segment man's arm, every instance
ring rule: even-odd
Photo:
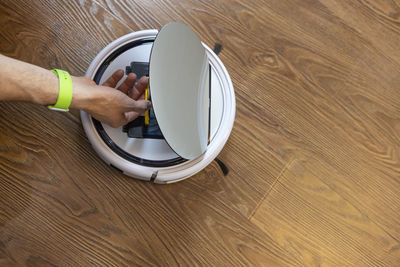
[[[0,100],[9,100],[26,101],[45,105],[46,104],[53,104],[56,102],[58,95],[58,79],[56,75],[50,71],[28,63],[23,62],[1,55],[0,56]]]
[[[128,96],[128,90],[132,87],[136,80],[136,74],[129,74],[123,83],[115,90],[114,88],[124,75],[123,70],[118,70],[100,87],[88,78],[71,76],[73,87],[73,96],[70,108],[83,109],[97,119],[115,127],[123,125],[134,119],[150,107],[151,102],[143,100],[143,94],[148,82],[148,78],[142,77]],[[37,66],[0,55],[0,100],[26,101],[43,105],[53,105],[57,100],[59,89],[58,77],[52,72]]]

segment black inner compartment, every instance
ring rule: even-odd
[[[143,115],[139,117],[133,121],[123,126],[123,132],[126,132],[129,138],[142,138],[161,139],[165,139],[158,125],[154,112],[153,108],[150,108],[148,112],[149,114],[149,124],[145,126],[145,120]],[[129,66],[126,66],[126,76],[130,73],[134,73],[138,76],[135,85],[139,79],[144,76],[149,76],[149,62],[138,62],[132,61]],[[151,100],[151,98],[148,99]]]

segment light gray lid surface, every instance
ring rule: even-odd
[[[208,139],[209,113],[209,65],[207,55],[205,49],[197,35],[188,27],[183,24],[174,22],[166,25],[161,29],[154,42],[151,54],[149,71],[151,98],[157,121],[166,141],[175,152],[182,157],[188,159],[193,159],[198,157],[204,153],[207,147]]]

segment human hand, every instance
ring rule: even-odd
[[[147,86],[149,79],[148,77],[142,77],[135,86],[132,91],[128,94],[129,89],[132,87],[136,80],[136,74],[130,73],[118,89],[114,89],[124,75],[123,70],[118,70],[102,85],[96,85],[95,82],[85,77],[72,77],[74,92],[71,107],[84,110],[96,119],[105,123],[115,128],[126,124],[138,117],[151,107],[151,102],[144,99],[144,92]]]

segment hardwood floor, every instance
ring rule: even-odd
[[[190,179],[171,185],[156,185],[127,178],[102,162],[91,147],[81,126],[78,110],[67,113],[50,112],[46,108],[26,103],[0,103],[0,265],[5,266],[19,265],[38,266],[122,266],[126,265],[267,266],[319,265],[336,266],[400,266],[400,0],[367,0],[347,1],[253,0],[194,1],[190,0],[148,1],[107,0],[51,1],[2,0],[0,4],[0,53],[47,68],[62,68],[74,75],[83,75],[90,62],[103,47],[116,38],[133,31],[160,27],[173,20],[188,24],[210,48],[217,42],[224,46],[220,56],[230,74],[236,91],[237,115],[231,137],[219,157],[230,167],[230,173],[225,178],[215,162]]]

